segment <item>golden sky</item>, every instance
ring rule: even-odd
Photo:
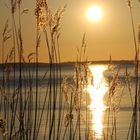
[[[127,0],[48,0],[49,7],[54,10],[67,4],[67,7],[62,20],[61,34],[59,42],[60,42],[61,58],[62,61],[72,61],[76,60],[77,47],[80,47],[83,34],[86,33],[87,49],[87,54],[88,60],[108,60],[110,55],[111,55],[114,60],[130,59],[134,59],[134,49],[133,36],[130,16],[129,9],[127,5]],[[35,4],[35,0],[24,0],[22,3],[22,8],[29,8],[29,13],[25,15],[22,15],[22,25],[24,49],[25,55],[35,50],[36,25],[36,18],[34,15]],[[91,22],[87,17],[86,13],[89,6],[94,5],[92,4],[96,4],[102,7],[103,13],[103,18],[98,22]],[[5,8],[5,3],[9,6],[9,2],[4,0],[0,0],[0,39],[1,41],[1,36],[6,19],[11,20],[10,12],[6,6]],[[137,0],[133,0],[133,6],[132,10],[133,10],[134,21],[136,33],[138,33],[138,26],[140,19],[140,2]],[[47,49],[43,42],[39,49],[40,51],[40,62],[46,62],[48,58],[47,59],[46,53],[47,55]],[[9,47],[10,41],[7,44],[6,49]],[[43,41],[43,36],[42,38],[42,43]],[[0,46],[1,49],[1,43]]]

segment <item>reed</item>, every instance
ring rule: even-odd
[[[132,9],[132,1],[128,0],[128,5],[130,10],[130,14],[132,26],[133,36],[134,41],[135,57],[134,61],[135,63],[135,78],[136,76],[135,85],[135,93],[134,102],[133,109],[132,120],[131,129],[131,133],[130,135],[131,139],[136,139],[134,140],[138,139],[139,136],[140,138],[139,134],[140,136],[139,129],[139,125],[138,127],[139,123],[138,124],[139,120],[139,106],[140,106],[138,102],[139,96],[139,46],[137,42],[135,29],[134,22],[133,14]]]
[[[22,33],[22,17],[21,13],[25,13],[27,10],[22,11],[21,8],[22,1],[12,0],[10,1],[11,5],[12,29],[12,35],[9,35],[10,31],[8,28],[8,21],[6,22],[5,27],[3,32],[2,57],[2,62],[3,76],[1,90],[1,107],[1,131],[4,139],[6,140],[19,139],[23,140],[28,139],[38,139],[38,135],[40,134],[40,127],[42,124],[42,119],[46,117],[46,126],[45,130],[48,132],[44,132],[44,139],[48,138],[51,139],[59,139],[61,131],[62,111],[63,106],[61,101],[63,97],[62,93],[58,99],[58,88],[60,88],[57,83],[61,83],[60,53],[58,40],[60,35],[59,30],[60,30],[61,18],[64,12],[65,8],[60,9],[54,14],[48,7],[47,3],[44,1],[37,1],[36,6],[36,10],[35,14],[37,18],[37,30],[36,41],[35,52],[31,52],[28,56],[28,62],[25,61],[23,40]],[[49,70],[43,74],[44,76],[41,81],[44,79],[49,78],[48,82],[46,82],[46,93],[42,105],[40,99],[41,101],[42,96],[40,92],[41,90],[39,78],[39,49],[41,37],[42,29],[46,40],[46,45],[48,49],[48,53],[49,59]],[[6,59],[5,58],[4,45],[8,39],[11,39],[12,37],[13,46]],[[60,109],[59,114],[59,118],[57,123],[53,120],[56,120],[56,103],[59,99],[59,107]],[[46,107],[48,108],[47,114],[43,114]],[[44,12],[45,12],[47,17],[45,17]],[[34,92],[34,85],[36,90]],[[41,111],[38,110],[42,107]],[[17,22],[15,18],[19,20]],[[55,79],[60,79],[56,81]],[[48,21],[45,21],[46,18]],[[48,22],[48,25],[45,24]],[[12,80],[13,86],[11,83]],[[35,67],[35,71],[33,70]]]
[[[59,45],[59,41],[61,26],[61,20],[66,9],[66,5],[62,8],[60,8],[55,12],[50,9],[47,2],[44,0],[36,0],[35,14],[36,20],[36,40],[34,48],[34,52],[30,52],[26,59],[24,52],[25,47],[24,44],[24,37],[22,33],[23,26],[22,21],[22,14],[28,14],[28,9],[22,9],[22,0],[10,0],[11,20],[11,26],[8,19],[6,22],[2,33],[1,62],[0,68],[2,72],[2,77],[0,80],[1,84],[0,87],[0,139],[5,140],[36,140],[40,139],[59,140],[90,140],[95,139],[93,130],[91,128],[89,104],[90,100],[89,94],[87,90],[88,85],[93,83],[94,78],[90,71],[86,53],[87,46],[86,45],[85,33],[83,36],[80,48],[77,48],[77,56],[75,64],[73,67],[74,72],[72,77],[62,77],[61,58],[61,50]],[[130,128],[128,128],[128,134],[127,139],[137,140],[140,136],[139,129],[140,131],[140,94],[139,71],[139,56],[140,30],[138,36],[138,43],[137,41],[134,26],[134,22],[132,8],[132,4],[130,0],[128,0],[128,5],[129,7],[133,33],[135,57],[135,95],[134,100],[131,92],[131,88],[127,68],[125,74],[126,75],[125,84],[128,88],[130,98],[133,110],[132,113],[132,119],[130,123]],[[123,93],[123,89],[119,91],[119,69],[109,83],[109,88],[107,106],[108,107],[105,112],[105,122],[107,123],[106,130],[103,130],[103,134],[102,139],[109,140],[113,139],[118,140],[117,125],[117,119],[121,103]],[[41,40],[45,37],[45,45],[47,49],[46,55],[48,59],[48,64],[41,66],[39,59],[40,55],[39,52],[42,46]],[[12,41],[12,46],[8,52],[5,51],[5,46],[8,41]],[[46,69],[43,75],[40,75],[42,66],[45,70]]]

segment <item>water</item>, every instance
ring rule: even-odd
[[[19,77],[20,75],[17,64],[14,73],[12,65],[5,73],[5,83],[3,83],[3,69],[0,65],[0,76],[1,94],[4,85],[4,91],[5,95],[11,103],[11,105],[15,106],[15,102],[19,99],[18,94],[17,95],[12,91],[16,90],[19,93],[20,86],[22,85],[22,96],[24,103],[23,102],[25,116],[28,118],[29,115],[31,115],[28,127],[33,129],[34,124],[35,120],[36,89],[36,85],[38,85],[38,89],[37,120],[37,126],[39,126],[39,121],[41,118],[41,123],[38,135],[40,140],[47,139],[51,135],[51,139],[56,139],[58,133],[59,132],[59,139],[67,139],[70,137],[74,137],[75,139],[79,139],[78,120],[78,113],[76,105],[79,105],[73,100],[76,98],[71,99],[71,96],[77,96],[73,93],[77,91],[74,84],[75,77],[74,72],[74,64],[63,64],[61,67],[61,77],[59,72],[51,76],[52,82],[55,86],[50,89],[50,71],[49,65],[45,64],[39,64],[38,82],[36,84],[36,72],[35,65],[27,65],[22,67],[22,81]],[[82,99],[80,103],[81,108],[80,123],[80,134],[83,140],[85,139],[85,135],[88,134],[90,139],[103,139],[104,134],[107,139],[114,139],[109,136],[112,134],[114,138],[115,132],[118,140],[122,140],[127,138],[128,132],[130,125],[132,114],[132,105],[134,102],[135,84],[136,80],[134,72],[134,64],[125,64],[119,63],[117,64],[108,65],[106,64],[89,64],[89,68],[93,77],[93,81],[89,78],[91,80],[87,86],[81,86],[83,91]],[[62,81],[66,76],[66,81],[70,86],[66,87],[66,93],[61,95],[60,81]],[[109,90],[111,86],[112,82],[118,73],[117,80],[113,82],[115,86],[113,90],[114,95],[113,95],[111,100],[108,100],[109,94]],[[0,117],[3,118],[5,109],[2,101],[0,111],[1,109]],[[15,128],[18,130],[19,125],[18,114],[15,117]],[[17,103],[17,113],[21,110],[19,101]],[[7,103],[6,112],[11,112],[12,110]],[[116,132],[113,128],[114,117],[116,121]],[[126,82],[126,72],[127,70],[129,82]],[[50,133],[51,125],[53,126],[52,131],[52,135]],[[112,112],[108,114],[110,107]],[[27,123],[28,122],[25,118],[24,122]],[[55,112],[53,112],[53,108],[55,108]],[[7,116],[8,120],[11,116]],[[61,121],[60,128],[58,126]],[[11,125],[10,122],[8,128]],[[58,127],[61,130],[58,131]],[[13,99],[13,94],[15,94]],[[42,113],[42,108],[44,110]],[[112,110],[114,108],[114,113]],[[29,96],[32,95],[32,98]],[[54,124],[51,123],[54,121]],[[36,133],[38,132],[36,129]],[[56,94],[49,94],[54,93]]]

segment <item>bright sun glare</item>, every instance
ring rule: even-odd
[[[92,113],[93,117],[92,121],[93,125],[93,129],[95,133],[95,138],[100,139],[102,135],[103,127],[102,121],[103,113],[104,109],[105,111],[106,106],[104,104],[104,97],[106,93],[108,90],[108,86],[105,80],[103,73],[103,72],[108,69],[107,68],[106,66],[98,65],[92,66],[92,65],[89,67],[93,77],[93,84],[88,85],[88,89],[91,99],[90,109]]]
[[[103,15],[103,12],[101,7],[97,5],[92,5],[94,6],[89,7],[87,11],[87,16],[89,20],[94,21],[96,22],[101,20]]]

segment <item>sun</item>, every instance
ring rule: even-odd
[[[87,11],[87,16],[89,20],[94,21],[96,22],[101,20],[103,15],[103,12],[101,7],[97,5],[92,5],[94,6],[89,7]]]

